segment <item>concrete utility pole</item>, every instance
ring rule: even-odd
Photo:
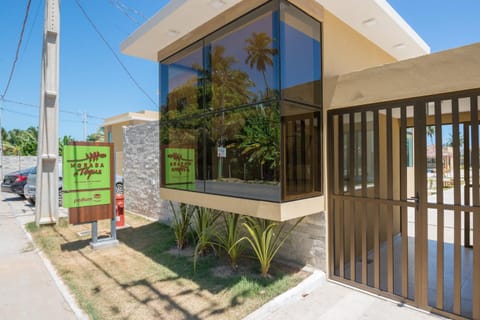
[[[57,223],[58,217],[58,111],[59,55],[60,11],[60,0],[45,0],[44,32],[42,56],[41,75],[40,114],[37,159],[36,211],[36,225]]]

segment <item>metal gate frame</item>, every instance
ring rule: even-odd
[[[464,91],[332,110],[327,112],[328,187],[329,237],[328,242],[329,278],[356,287],[384,296],[405,302],[426,310],[455,318],[462,318],[460,305],[461,289],[460,285],[461,273],[461,212],[466,215],[473,214],[473,233],[472,318],[480,320],[480,216],[479,111],[480,89]],[[374,145],[379,146],[379,110],[386,110],[386,139],[391,142],[392,134],[392,112],[393,108],[401,110],[400,150],[400,199],[393,199],[393,160],[392,143],[386,145],[388,191],[386,197],[380,197],[379,182],[379,167],[380,161],[379,148],[375,146],[374,165],[374,196],[367,196],[366,152],[362,152],[361,187],[356,190],[353,172],[356,160],[349,159],[349,174],[348,185],[343,185],[343,164],[336,167],[334,162],[343,163],[343,140],[340,147],[340,137],[344,140],[343,117],[348,117],[349,129],[348,150],[354,158],[355,139],[354,120],[355,114],[360,113],[361,146],[364,151],[367,145],[366,136],[367,127],[366,112],[374,112]],[[443,179],[441,174],[436,180],[437,190],[442,190],[438,195],[436,203],[429,203],[427,197],[427,178],[426,133],[428,104],[434,105],[435,115],[433,121],[435,126],[436,164],[437,172],[442,172],[442,124],[441,103],[445,100],[450,100],[452,105],[452,113],[454,172],[454,204],[445,204],[443,197]],[[391,214],[387,214],[387,290],[381,290],[380,283],[379,213],[382,207],[389,213],[396,207],[400,209],[402,233],[407,231],[407,208],[415,208],[415,273],[414,299],[408,297],[408,236],[402,236],[402,287],[400,295],[394,293],[393,248]],[[444,243],[443,214],[446,209],[454,212],[454,290],[453,313],[443,310],[444,278]],[[436,209],[438,214],[437,237],[437,287],[436,308],[428,305],[428,254],[427,209]],[[472,202],[465,192],[465,204],[461,204],[460,193],[460,135],[459,102],[461,98],[470,98],[470,120],[463,124],[465,129],[470,126],[471,142],[467,134],[463,145],[471,145],[471,155],[470,148],[465,148],[465,168],[471,167],[472,173],[470,178],[470,170],[466,169],[464,174],[465,184],[472,187]],[[415,130],[414,156],[415,166],[415,182],[416,198],[407,199],[407,186],[405,181],[407,164],[406,149],[407,107],[413,107],[414,113],[413,122],[407,125]],[[352,217],[367,211],[367,205],[375,207],[375,219],[373,223],[373,265],[374,275],[373,286],[367,285],[367,222],[363,218],[359,227],[352,218],[348,226],[343,224],[346,213]],[[357,251],[361,251],[361,280],[356,277],[356,263],[349,263],[349,270],[345,270],[345,256],[351,261],[357,261],[356,247],[361,244]],[[335,271],[335,250],[339,250],[339,270]],[[464,235],[466,246],[471,244],[469,233]],[[356,243],[354,234],[360,232],[361,243]],[[344,243],[344,235],[350,233],[348,245]],[[350,247],[349,252],[344,252],[345,244]],[[337,245],[335,241],[336,233],[340,234]],[[345,278],[346,272],[350,274],[350,279]],[[335,156],[336,146],[339,151]],[[339,221],[336,226],[335,219]]]

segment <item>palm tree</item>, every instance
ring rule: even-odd
[[[266,78],[266,72],[267,68],[273,66],[273,56],[277,54],[278,49],[271,47],[272,39],[269,35],[264,32],[257,33],[253,32],[251,38],[247,38],[245,41],[247,45],[245,49],[248,55],[245,61],[253,70],[254,66],[258,72],[259,70],[262,74],[265,83],[266,93],[268,97],[269,87],[268,82]]]
[[[431,145],[434,145],[433,138],[433,137],[435,134],[435,126],[431,125],[432,126],[427,126],[426,129],[426,133],[427,135],[430,139]]]
[[[251,92],[247,89],[253,85],[247,73],[243,71],[233,68],[233,66],[237,61],[233,56],[225,56],[225,47],[221,46],[217,46],[213,48],[211,55],[212,70],[211,75],[213,99],[214,105],[219,105],[222,111],[222,115],[219,136],[217,140],[217,147],[224,147],[225,141],[226,126],[224,112],[226,106],[237,106],[246,103],[251,95]],[[220,156],[218,167],[218,178],[222,178],[223,174],[223,158]]]

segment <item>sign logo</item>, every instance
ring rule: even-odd
[[[165,184],[167,187],[195,191],[195,149],[191,148],[165,148],[165,161],[164,165],[165,171]]]

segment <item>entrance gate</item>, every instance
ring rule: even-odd
[[[479,154],[480,90],[476,90],[374,105],[334,110],[328,112],[329,158],[329,271],[330,278],[408,303],[424,309],[454,317],[480,318],[480,159]]]

